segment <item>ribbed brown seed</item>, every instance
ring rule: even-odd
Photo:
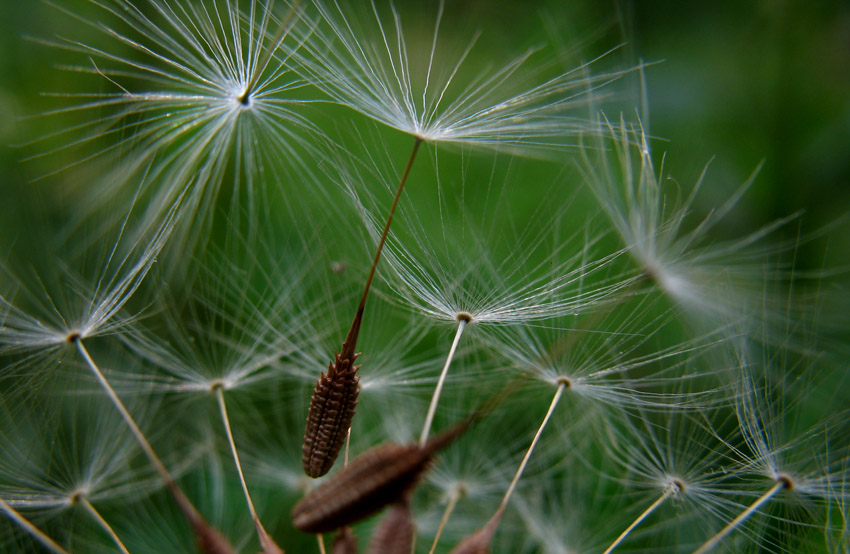
[[[369,554],[411,554],[414,536],[414,527],[410,510],[409,500],[406,498],[400,502],[395,503],[391,511],[387,514],[373,533]]]
[[[434,438],[423,447],[414,444],[408,445],[386,444],[372,449],[355,458],[350,464],[299,502],[293,510],[293,521],[296,528],[307,533],[326,533],[361,520],[375,513],[388,504],[397,501],[417,483],[429,466],[434,454],[447,445],[466,429],[473,421],[467,421]]]
[[[345,527],[340,529],[333,542],[331,550],[332,554],[357,554],[357,540],[350,527]]]
[[[466,538],[451,551],[451,554],[490,554],[489,546],[500,522],[503,513],[503,509],[499,509],[491,518],[485,526]]]
[[[332,467],[344,443],[354,415],[359,393],[359,377],[356,373],[360,366],[352,364],[360,354],[350,353],[344,344],[342,353],[335,356],[335,363],[330,364],[327,374],[322,373],[315,386],[308,415],[302,449],[302,461],[305,472],[308,476],[316,478],[326,474]]]

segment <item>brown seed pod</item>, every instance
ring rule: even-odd
[[[500,522],[504,509],[500,508],[491,518],[485,526],[466,538],[451,551],[451,554],[489,554],[489,550],[490,544]]]
[[[369,554],[411,554],[414,537],[414,530],[408,497],[402,501],[396,503],[391,511],[387,514],[373,533]]]
[[[350,527],[345,527],[340,529],[333,541],[331,552],[333,554],[357,554],[357,540]]]
[[[387,444],[376,447],[355,458],[350,464],[299,502],[293,510],[293,520],[295,527],[301,531],[311,533],[326,533],[361,520],[375,513],[388,504],[397,501],[416,484],[429,466],[434,454],[453,440],[471,424],[471,420],[467,420],[445,433],[434,438],[423,447],[416,444],[407,445]]]
[[[342,353],[335,356],[335,363],[330,364],[327,374],[322,373],[315,386],[308,415],[302,449],[302,461],[305,472],[310,477],[317,478],[327,473],[332,467],[344,443],[354,415],[359,393],[359,378],[356,373],[360,366],[352,364],[359,355],[349,352],[344,344]]]

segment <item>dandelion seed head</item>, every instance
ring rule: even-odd
[[[529,49],[491,70],[465,80],[465,63],[481,34],[476,32],[466,45],[457,46],[449,54],[440,31],[445,2],[440,1],[433,15],[433,27],[429,39],[418,43],[411,39],[402,16],[393,4],[386,11],[373,0],[368,6],[334,1],[315,0],[313,4],[319,14],[317,24],[295,56],[300,64],[298,71],[334,100],[379,122],[428,142],[464,144],[488,148],[524,151],[536,151],[559,147],[581,133],[592,132],[593,128],[583,118],[582,110],[604,96],[604,87],[620,78],[625,72],[591,75],[589,71],[596,59],[553,77],[542,76],[551,68],[536,49]]]
[[[245,201],[232,209],[231,219],[252,221],[269,189],[259,177],[272,175],[290,202],[299,196],[290,192],[290,176],[297,174],[300,182],[310,181],[324,135],[304,113],[303,80],[291,71],[291,54],[309,32],[309,23],[301,20],[297,2],[279,1],[221,2],[214,0],[184,3],[155,0],[106,0],[94,3],[101,17],[92,19],[65,12],[90,27],[105,41],[107,46],[61,38],[47,44],[84,55],[89,63],[68,69],[93,75],[108,92],[60,96],[71,104],[43,115],[84,118],[82,123],[56,131],[34,143],[46,149],[32,159],[75,153],[74,160],[53,172],[70,171],[79,165],[103,162],[105,177],[76,197],[78,213],[96,217],[129,200],[146,206],[140,220],[157,218],[180,202],[188,209],[172,241],[186,248],[202,240],[206,233],[191,227],[209,225],[219,193],[231,182]],[[236,176],[232,182],[225,177],[231,172]],[[135,178],[144,183],[134,187]]]
[[[696,183],[688,190],[665,175],[664,157],[659,168],[653,160],[646,129],[639,123],[630,127],[622,117],[615,126],[602,115],[600,127],[607,130],[596,147],[581,150],[584,180],[613,224],[623,243],[646,277],[698,321],[726,321],[751,316],[761,295],[768,255],[788,247],[766,244],[765,238],[794,218],[782,218],[740,238],[712,242],[708,235],[736,206],[755,179],[759,168],[720,206],[711,211],[693,226],[687,224],[697,210],[697,199],[707,177],[708,169],[706,165]]]

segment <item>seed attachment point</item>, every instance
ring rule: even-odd
[[[65,339],[67,343],[71,344],[75,344],[76,342],[82,338],[82,336],[80,332],[76,331],[72,331],[67,335]]]
[[[251,90],[246,90],[234,96],[237,103],[241,106],[246,108],[250,106],[251,102]]]
[[[674,494],[678,494],[683,493],[686,489],[685,482],[681,479],[677,477],[674,477],[670,479],[669,485],[672,489]]]
[[[789,491],[794,489],[795,485],[794,481],[791,476],[783,473],[776,476],[776,481],[781,484],[782,484],[784,489]]]
[[[472,315],[466,312],[460,312],[456,314],[456,320],[459,322],[470,323],[474,320],[473,319]]]

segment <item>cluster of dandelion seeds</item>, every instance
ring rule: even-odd
[[[644,113],[629,104],[635,79],[651,78],[652,69],[628,61],[617,44],[590,44],[574,59],[555,44],[526,44],[465,25],[454,3],[346,2],[334,0],[97,0],[84,7],[65,1],[51,7],[69,22],[61,34],[34,41],[73,60],[56,68],[89,89],[48,91],[55,108],[34,118],[56,128],[20,144],[41,194],[74,190],[55,204],[21,203],[36,230],[1,227],[0,274],[0,552],[403,553],[850,552],[850,427],[847,416],[847,347],[827,313],[839,306],[840,271],[797,274],[793,256],[807,241],[776,238],[793,216],[716,241],[713,235],[758,176],[756,172],[719,206],[703,209],[697,199],[713,178],[706,170],[694,185],[665,186],[665,165]]]

